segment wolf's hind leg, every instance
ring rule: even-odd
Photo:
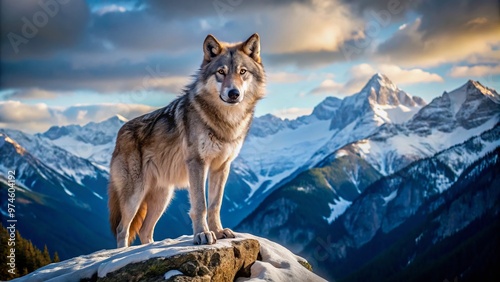
[[[117,248],[125,247],[129,247],[129,239],[131,235],[130,230],[131,225],[141,205],[144,198],[144,190],[138,187],[133,189],[134,193],[129,197],[124,197],[126,199],[121,207],[121,220],[117,228]]]
[[[153,237],[154,229],[159,219],[164,212],[170,201],[172,197],[174,191],[174,187],[170,186],[168,187],[156,187],[150,190],[146,196],[144,201],[146,202],[147,206],[147,214],[145,218],[142,226],[139,232],[139,236],[142,244],[145,244],[154,242]]]

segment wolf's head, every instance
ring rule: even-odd
[[[200,69],[201,82],[197,86],[197,92],[201,95],[217,95],[225,105],[236,105],[244,101],[248,101],[252,104],[264,96],[265,75],[260,56],[260,40],[258,34],[254,34],[245,41],[235,44],[220,42],[212,35],[208,35],[203,44],[204,58]]]

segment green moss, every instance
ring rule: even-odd
[[[301,265],[307,269],[312,272],[313,270],[312,266],[306,261],[305,260],[301,260],[299,259],[298,261]]]

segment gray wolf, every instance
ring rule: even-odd
[[[229,228],[223,228],[220,218],[220,212],[224,189],[229,172],[231,163],[239,153],[252,121],[256,103],[264,96],[265,74],[260,55],[260,40],[258,34],[254,34],[245,41],[238,43],[219,42],[214,36],[208,34],[203,44],[203,62],[193,82],[185,88],[184,93],[165,107],[131,120],[123,125],[119,131],[110,166],[110,179],[108,189],[111,228],[115,235],[118,247],[130,246],[138,233],[142,244],[153,242],[153,234],[156,223],[164,212],[172,197],[175,189],[188,188],[191,207],[189,212],[192,222],[194,244],[214,244],[218,238],[234,238],[234,234]],[[205,184],[208,177],[208,210],[207,205]]]

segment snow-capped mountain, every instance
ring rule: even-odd
[[[0,198],[7,199],[7,171],[14,171],[16,192],[15,197],[15,219],[24,224],[17,224],[17,229],[23,234],[27,234],[33,243],[41,247],[45,245],[52,249],[57,249],[62,258],[73,256],[84,251],[112,246],[112,236],[108,231],[106,197],[107,173],[91,165],[89,161],[76,157],[56,146],[51,146],[43,140],[38,137],[11,130],[0,130],[0,154],[2,158],[0,165]],[[8,201],[3,201],[0,205],[3,225],[8,213]],[[17,142],[14,138],[17,138],[23,142]],[[29,149],[20,144],[27,144]],[[66,164],[67,168],[59,167]]]
[[[91,122],[83,126],[78,125],[60,126],[54,126],[44,133],[36,135],[49,140],[54,144],[62,148],[76,156],[87,159],[104,170],[109,171],[109,165],[115,144],[117,134],[120,127],[128,120],[118,114],[111,118],[99,123]]]
[[[293,121],[284,120],[268,115],[255,119],[248,137],[239,156],[233,164],[234,171],[240,175],[252,176],[242,178],[248,187],[249,192],[245,200],[248,205],[240,205],[241,215],[245,215],[247,211],[252,210],[264,197],[281,183],[315,165],[332,152],[350,143],[367,137],[374,133],[380,126],[386,123],[404,123],[426,103],[420,98],[414,97],[401,90],[384,75],[380,74],[375,74],[360,92],[341,100],[329,97],[315,107],[311,115],[301,117]],[[242,219],[236,214],[233,218]]]
[[[107,179],[108,176],[106,171],[94,165],[88,160],[73,154],[38,135],[32,135],[16,130],[4,129],[0,129],[0,134],[4,135],[4,140],[9,140],[13,142],[32,157],[40,164],[51,169],[58,174],[80,185],[85,185],[100,178]],[[23,154],[19,154],[9,159],[2,160],[3,164],[6,162],[18,162],[25,158],[28,162],[28,157]],[[29,189],[30,183],[25,183]]]
[[[330,263],[344,260],[348,254],[346,250],[359,248],[372,240],[379,230],[388,233],[406,221],[431,197],[439,195],[456,183],[462,173],[477,160],[500,146],[500,101],[498,93],[476,82],[470,81],[457,89],[435,99],[403,123],[385,123],[377,127],[372,127],[372,134],[368,137],[351,143],[333,151],[315,165],[291,178],[272,193],[238,226],[238,230],[270,237],[305,255],[314,256],[309,250],[318,250],[318,245],[335,253],[336,259],[330,258]],[[335,242],[326,234],[336,233],[345,229],[348,235]],[[393,187],[374,198],[371,193],[374,185],[382,187]],[[380,215],[380,210],[374,211],[376,206],[384,210],[384,216]],[[352,98],[346,98],[343,103],[352,104]],[[405,190],[411,186],[419,193]],[[374,103],[372,94],[367,104]],[[374,118],[373,124],[381,121]],[[444,116],[443,112],[453,113]],[[322,235],[327,237],[326,243]]]
[[[354,269],[350,263],[362,264],[379,252],[385,250],[376,244],[383,244],[388,248],[394,242],[390,239],[374,242],[379,238],[394,231],[401,235],[400,226],[415,224],[411,218],[425,206],[433,202],[434,210],[446,201],[438,201],[440,195],[460,184],[460,179],[465,176],[472,167],[479,173],[475,163],[493,152],[500,150],[500,123],[491,129],[462,143],[447,149],[429,158],[421,159],[398,171],[387,176],[383,176],[359,155],[345,152],[333,154],[324,160],[316,167],[303,172],[295,178],[270,194],[236,229],[241,232],[248,232],[273,239],[300,253],[311,261],[315,261],[326,277],[337,278],[347,276],[346,268]],[[449,236],[459,231],[478,218],[480,213],[466,214],[467,222],[458,229],[443,226]],[[361,259],[357,252],[366,245],[370,245]],[[339,264],[344,267],[336,267],[333,271],[331,266]],[[438,235],[436,242],[442,240],[444,236]],[[481,210],[492,208],[490,203]],[[465,201],[466,206],[471,205]]]
[[[332,134],[329,138],[307,161],[302,169],[312,167],[323,159],[332,152],[346,145],[358,140],[364,139],[373,134],[382,126],[389,124],[401,124],[407,121],[426,104],[421,98],[412,96],[400,89],[383,74],[376,73],[368,82],[360,92],[351,96],[344,98],[338,110],[334,112],[330,120],[330,129]]]
[[[392,103],[393,112],[403,112],[407,106],[417,105],[418,99],[412,98],[389,82],[385,76],[376,74],[359,94],[346,98],[334,115],[353,112],[353,105],[368,109],[365,114],[358,113],[361,117],[350,122],[348,127],[354,135],[361,133],[354,128],[363,128],[371,124],[365,131],[372,133],[344,146],[338,146],[339,140],[334,138],[320,149],[313,158],[322,159],[308,168],[310,173],[320,177],[322,183],[334,191],[328,198],[331,214],[324,216],[330,222],[342,214],[354,199],[360,195],[369,183],[366,183],[366,176],[372,182],[381,177],[397,172],[414,161],[426,158],[498,126],[500,119],[500,99],[498,93],[481,85],[479,82],[469,81],[464,85],[453,91],[435,99],[429,104],[420,109],[413,117],[399,118],[403,123],[383,123],[377,126],[381,122],[380,105],[376,101],[383,103],[386,108],[388,103]],[[298,173],[286,179],[291,183],[305,176]],[[441,113],[453,111],[454,115],[450,116]],[[342,120],[353,119],[344,115]],[[468,116],[466,123],[462,116]],[[332,176],[330,171],[334,171],[336,176]],[[319,183],[309,184],[318,187]],[[333,137],[340,137],[336,133]],[[405,100],[406,106],[401,103]],[[347,164],[345,158],[350,160]],[[379,89],[378,95],[375,89]]]
[[[343,128],[354,122],[355,122],[354,128],[368,124],[374,128],[378,125],[385,123],[403,123],[412,117],[425,103],[421,98],[412,96],[400,89],[384,75],[378,73],[372,77],[358,94],[347,97],[343,100],[340,108],[331,119],[331,129]]]
[[[500,112],[500,95],[494,90],[485,87],[476,81],[469,80],[466,84],[449,93],[445,92],[442,96],[435,99],[426,107],[416,115],[408,122],[407,127],[422,136],[427,136],[432,134],[431,129],[435,129],[441,132],[451,132],[458,127],[468,130],[480,126]]]
[[[365,159],[382,174],[386,175],[399,170],[413,161],[432,156],[438,152],[478,135],[495,126],[500,119],[500,96],[496,91],[489,89],[474,81],[469,81],[457,89],[436,98],[412,117],[407,123],[401,125],[387,124],[377,130],[375,134],[366,139],[350,144],[347,150],[353,151]]]

